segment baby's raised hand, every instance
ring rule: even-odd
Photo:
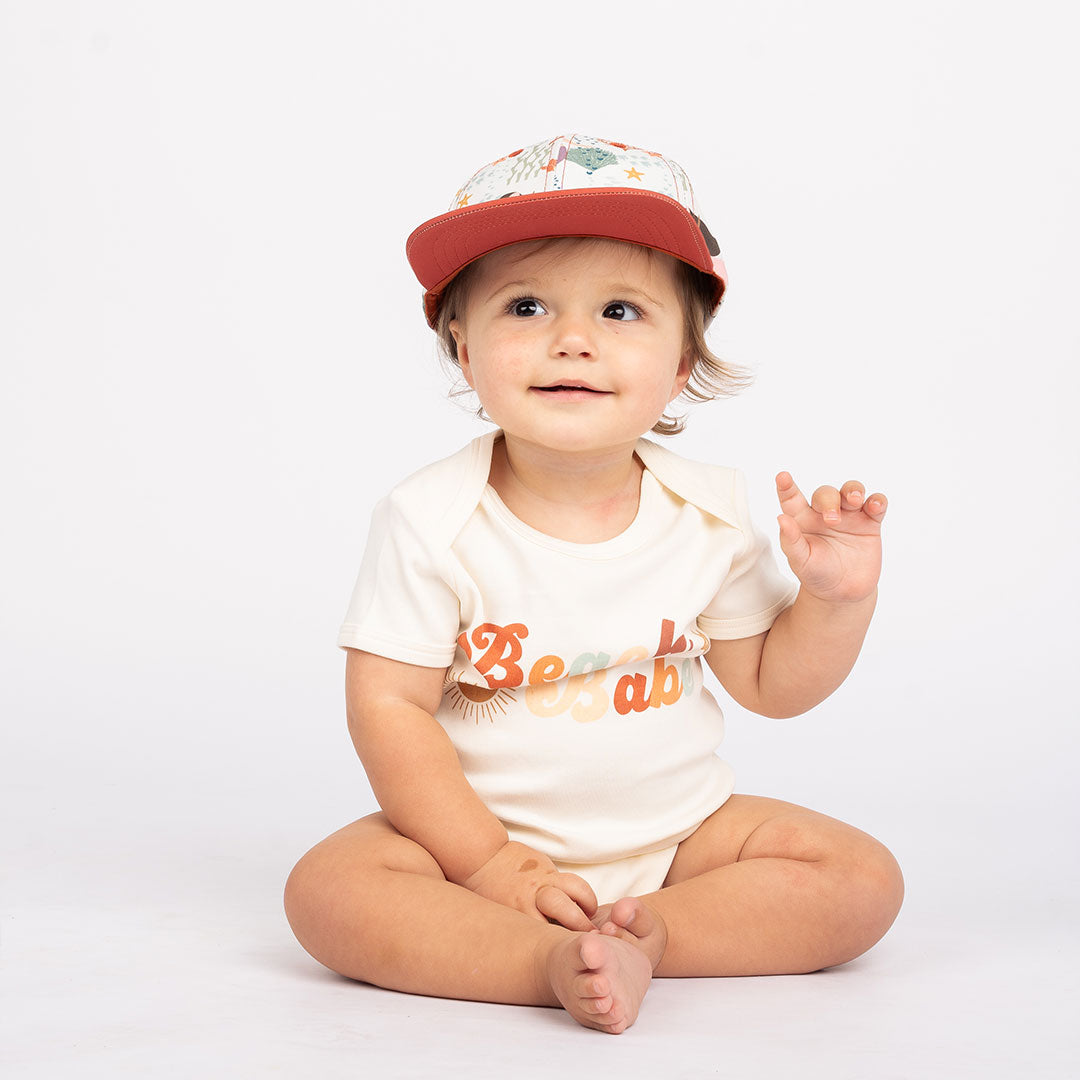
[[[544,921],[552,920],[571,930],[587,932],[596,929],[590,918],[597,910],[597,900],[590,886],[579,876],[559,871],[550,858],[523,844],[509,841],[463,883],[464,887],[480,895]]]
[[[823,600],[847,602],[862,600],[871,595],[877,585],[881,567],[880,525],[887,508],[886,497],[879,493],[866,497],[863,485],[857,481],[847,481],[840,490],[825,485],[816,489],[809,504],[788,472],[781,472],[776,476],[777,493],[783,513],[778,517],[780,545],[793,571],[807,591]]]

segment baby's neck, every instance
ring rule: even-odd
[[[505,504],[516,517],[534,529],[556,538],[578,543],[596,543],[611,539],[622,532],[632,523],[638,512],[642,466],[631,446],[598,454],[568,455],[506,441],[503,437],[494,443],[489,482]]]

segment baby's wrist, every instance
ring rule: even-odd
[[[469,883],[478,875],[498,856],[506,849],[511,842],[504,830],[501,839],[496,834],[482,846],[474,846],[471,852],[471,857],[466,861],[459,859],[455,860],[454,866],[440,865],[447,880],[467,888],[471,887]]]
[[[867,606],[872,612],[877,600],[878,588],[876,584],[867,592],[861,592],[851,595],[832,593],[820,594],[815,592],[805,584],[801,583],[797,599],[804,607],[811,606],[834,609],[838,612],[854,611]]]

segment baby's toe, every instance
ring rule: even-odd
[[[580,939],[579,956],[585,968],[595,972],[610,961],[609,944],[601,936],[594,934],[583,934]]]
[[[654,931],[655,927],[655,919],[647,907],[634,897],[624,897],[611,907],[610,920],[622,928],[630,930],[638,937],[644,936]]]
[[[654,969],[662,958],[667,945],[667,930],[662,918],[646,904],[634,897],[625,897],[616,902],[611,911],[611,919],[619,928],[618,936],[633,940],[648,957]]]
[[[595,1015],[595,1021],[607,1028],[617,1028],[621,1031],[630,1025],[630,1018],[624,1006],[617,1001],[612,1000],[606,1010]]]
[[[586,972],[575,979],[573,986],[573,992],[580,998],[597,998],[610,994],[611,988],[609,979],[605,976],[594,972]]]

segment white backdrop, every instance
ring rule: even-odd
[[[25,1002],[35,973],[106,938],[149,949],[184,913],[273,927],[250,954],[295,957],[279,908],[280,886],[293,860],[320,837],[375,806],[345,733],[338,631],[375,500],[398,479],[484,430],[481,422],[450,401],[403,248],[409,230],[445,208],[460,182],[484,162],[541,139],[575,130],[665,151],[687,168],[732,279],[712,347],[757,373],[754,387],[736,399],[695,408],[675,450],[747,470],[758,520],[775,536],[772,475],[787,467],[807,489],[856,477],[890,496],[881,602],[858,668],[833,698],[805,717],[777,724],[730,707],[727,748],[743,790],[798,801],[861,826],[889,843],[905,868],[910,894],[894,938],[995,911],[1017,939],[1075,953],[1077,705],[1073,695],[1076,643],[1078,267],[1080,160],[1074,7],[1051,3],[716,2],[696,13],[648,4],[467,4],[0,2],[0,375],[3,890],[0,913],[11,1000],[22,999],[27,1076],[48,1023]],[[95,1018],[70,1038],[93,1046]]]

